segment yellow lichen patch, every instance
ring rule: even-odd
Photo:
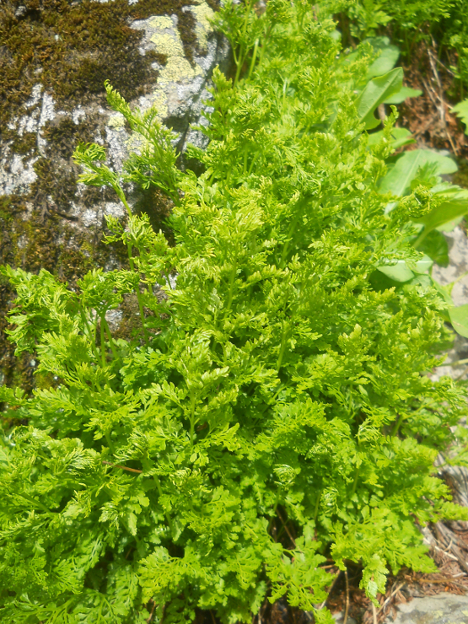
[[[158,112],[158,119],[161,120],[167,117],[169,113],[167,103],[167,96],[164,91],[156,87],[151,97],[152,105]]]
[[[178,37],[172,36],[168,34],[156,34],[156,33],[151,36],[150,40],[155,45],[157,50],[162,54],[166,56],[170,59],[174,57],[180,57],[184,58],[184,54],[183,50],[182,43]]]
[[[171,82],[177,82],[191,80],[196,76],[204,74],[202,70],[197,64],[194,69],[185,57],[182,42],[178,32],[172,29],[171,34],[164,32],[160,33],[156,32],[151,35],[150,40],[154,45],[157,52],[167,57],[167,61],[165,66],[160,71],[158,82],[159,88],[157,86],[155,93],[162,87]],[[154,18],[150,22],[157,21],[162,21],[162,18]],[[168,30],[165,26],[164,30]]]
[[[123,129],[125,126],[125,120],[124,116],[120,113],[116,113],[116,114],[109,117],[107,124],[108,126],[117,130]]]
[[[200,75],[203,75],[203,70],[197,64],[194,68],[190,64],[184,57],[174,56],[176,57],[169,58],[166,67],[164,67],[160,74],[160,83],[162,87],[165,83],[188,81]]]
[[[167,29],[172,31],[174,29],[174,25],[172,19],[167,16],[154,16],[147,20],[148,25],[152,28],[160,30],[164,30]]]
[[[210,20],[214,18],[214,11],[208,6],[204,0],[203,0],[196,5],[191,6],[191,11],[195,16],[197,23],[195,30],[199,45],[202,49],[206,48],[208,36],[213,30]]]

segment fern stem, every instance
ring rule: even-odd
[[[286,349],[287,335],[288,337],[290,327],[289,324],[284,321],[283,322],[283,327],[281,344],[280,351],[277,362],[277,371],[279,372],[280,369],[282,364],[283,359]]]
[[[137,286],[136,293],[142,324],[144,338],[145,342],[148,342],[148,336],[144,320],[144,316],[143,305],[141,299],[141,295]],[[112,186],[124,205],[130,218],[132,217],[131,209],[126,199],[125,195],[123,191],[119,185],[114,184]],[[127,251],[131,270],[135,272],[134,260],[133,262],[132,252],[133,248],[131,243],[127,241]]]
[[[255,64],[256,59],[258,50],[259,41],[258,37],[255,42],[254,50],[253,55],[251,61],[248,77],[248,80],[250,80]]]
[[[104,314],[101,319],[104,325],[105,332],[106,332],[110,348],[111,348],[114,357],[116,360],[118,356],[116,351],[115,346],[110,330],[109,326],[106,319]]]
[[[142,326],[143,331],[144,339],[147,344],[148,341],[148,335],[146,330],[144,313],[143,304],[141,298],[141,294],[139,290],[139,283],[136,287],[135,292],[137,299]],[[133,247],[129,241],[127,244],[127,249],[130,267],[132,271],[136,272],[132,254]]]
[[[93,353],[96,358],[97,354],[95,342],[95,332],[90,326],[87,318],[85,313],[83,309],[80,309],[80,315],[82,319],[84,325],[88,333],[89,337],[91,341],[91,348]]]
[[[244,45],[240,45],[239,60],[237,65],[237,69],[234,84],[234,86],[237,86],[243,64],[247,55],[247,51]],[[244,22],[242,37],[245,41],[247,30],[248,22],[253,5],[253,0],[247,0],[248,4],[247,5],[247,9]]]
[[[194,445],[195,429],[195,399],[193,395],[191,395],[191,402],[190,411],[191,409],[190,418],[190,443],[192,449]]]
[[[318,495],[317,500],[315,505],[314,514],[314,523],[316,523],[318,515],[319,508],[322,494],[322,491],[320,491]]]
[[[395,425],[391,435],[394,437],[395,436],[398,434],[399,430],[404,418],[404,414],[401,414],[398,419]]]
[[[413,244],[416,250],[417,249],[425,239],[430,232],[432,230],[429,230],[426,228],[425,227],[416,240]]]
[[[40,502],[29,496],[23,493],[19,493],[19,496],[30,502],[36,506],[43,511],[50,514],[54,513],[56,512],[53,512],[47,507]]]
[[[354,495],[356,491],[357,487],[358,480],[360,472],[360,466],[356,465],[354,479],[352,491],[352,495]]]
[[[163,510],[166,521],[172,534],[174,534],[172,520],[170,514],[163,506],[161,501],[160,503]],[[159,499],[162,499],[163,493],[160,481],[159,476],[155,474],[151,476],[153,476],[153,480],[156,486],[158,493]],[[142,464],[145,471],[150,469],[148,458],[144,458]]]
[[[105,437],[109,448],[112,454],[114,455],[115,453],[115,449],[110,437],[110,435],[108,431],[105,432]]]
[[[231,309],[234,291],[235,278],[237,273],[237,256],[236,256],[230,276],[229,284],[228,297],[228,301],[226,307],[226,313],[228,313]]]
[[[101,347],[101,351],[102,367],[105,368],[107,363],[106,360],[105,346],[104,327],[104,323],[103,314],[100,319],[100,331]]]

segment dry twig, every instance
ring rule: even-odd
[[[344,571],[345,575],[346,589],[346,605],[343,624],[347,624],[349,607],[349,588],[348,573],[346,568]]]
[[[106,461],[102,461],[102,463],[108,465],[112,467],[117,468],[128,471],[134,473],[142,474],[144,472],[141,470],[135,469],[127,467],[120,465],[114,464],[110,462]]]
[[[448,105],[443,96],[444,90],[437,70],[437,66],[436,62],[437,56],[431,48],[428,49],[428,56],[432,72],[436,83],[438,87],[438,94],[432,87],[427,91],[436,108],[439,112],[440,119],[446,135],[449,142],[455,155],[458,155],[458,151],[448,130],[446,118],[446,112]],[[439,105],[432,99],[430,92],[431,88],[439,101]],[[433,47],[435,47],[435,43],[433,40]]]
[[[296,545],[295,540],[289,530],[287,526],[287,522],[284,521],[278,509],[276,509],[276,512],[281,522],[283,527],[285,528],[286,532],[295,548],[296,548]]]
[[[340,576],[342,571],[340,570],[339,570],[332,583],[328,593],[330,597],[330,595],[337,581]],[[318,607],[318,610],[320,610],[324,608],[327,602],[328,598]]]
[[[398,593],[398,592],[405,584],[405,582],[403,582],[396,588],[384,602],[380,608],[379,611],[379,613],[384,609],[394,595]]]

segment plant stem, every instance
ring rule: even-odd
[[[468,271],[462,274],[454,280],[445,286],[445,287],[449,293],[450,295],[452,291],[455,284],[456,284],[468,275]]]
[[[468,358],[464,358],[466,359],[462,359],[451,362],[445,362],[440,366],[449,366],[454,367],[452,366],[457,366],[468,363]]]
[[[191,402],[190,411],[191,409],[190,418],[190,443],[192,449],[194,445],[195,429],[195,398],[192,394],[191,397]]]
[[[97,354],[95,342],[95,333],[90,326],[86,317],[86,315],[83,309],[80,309],[80,314],[84,325],[89,335],[89,337],[91,341],[91,348],[93,353],[97,358]]]
[[[391,435],[394,436],[396,436],[402,423],[404,418],[404,414],[401,414],[398,419],[395,425]]]
[[[153,475],[153,480],[156,486],[158,493],[159,499],[162,499],[163,493],[160,481],[158,475]],[[170,530],[172,534],[174,534],[172,520],[168,511],[163,507],[164,514]],[[149,470],[150,466],[147,458],[142,461],[142,463],[144,470]],[[162,507],[162,503],[161,504]]]
[[[112,336],[110,330],[110,329],[104,315],[103,314],[102,320],[108,339],[110,348],[111,348],[114,357],[116,360],[118,356],[115,347]]]
[[[352,495],[354,495],[356,491],[357,487],[358,479],[360,471],[360,466],[356,465],[354,479],[352,491]]]
[[[234,82],[234,86],[237,86],[243,64],[247,55],[247,51],[242,43],[240,47],[239,57],[239,61],[237,64],[237,69],[235,78]],[[247,0],[247,9],[245,17],[242,38],[245,41],[246,34],[247,30],[248,22],[253,5],[253,0]]]
[[[314,523],[316,523],[319,509],[321,499],[322,491],[319,492],[317,499],[315,506],[314,513]]]
[[[425,227],[420,234],[416,240],[413,244],[416,250],[423,241],[424,241],[428,234],[432,231]]]
[[[135,291],[138,303],[139,311],[141,319],[144,339],[147,344],[148,340],[148,335],[146,330],[144,313],[143,304],[141,298],[141,294],[139,290],[139,284],[137,284]],[[128,241],[127,245],[127,249],[130,267],[132,271],[136,271],[132,255],[132,245]]]
[[[100,319],[100,331],[101,345],[101,349],[102,367],[105,368],[106,366],[105,342],[104,333],[104,315],[102,315]]]
[[[279,356],[277,362],[277,369],[278,373],[281,367],[286,348],[287,337],[289,333],[290,327],[289,323],[285,321],[283,321],[283,328],[281,344]]]
[[[257,38],[255,42],[254,50],[253,55],[251,61],[250,68],[248,76],[248,80],[250,80],[255,64],[258,49],[259,39]]]
[[[115,449],[110,437],[110,435],[108,431],[105,432],[105,437],[109,448],[113,455],[114,453],[115,455]]]
[[[36,506],[43,511],[49,514],[56,513],[54,512],[53,512],[48,508],[40,502],[29,496],[23,493],[19,493],[19,497],[20,496],[26,500],[27,500]]]
[[[228,299],[228,300],[226,308],[226,312],[229,312],[231,309],[234,291],[235,278],[237,273],[237,256],[236,254],[230,276],[229,284]]]
[[[148,336],[145,325],[145,321],[143,307],[141,299],[141,295],[139,291],[139,287],[137,285],[136,294],[141,318],[144,337],[145,342],[148,342]],[[125,207],[130,218],[132,217],[132,213],[123,191],[119,185],[112,185],[115,191],[121,200]],[[132,244],[129,242],[127,242],[127,251],[129,260],[129,264],[132,271],[135,271],[134,261],[132,255]]]

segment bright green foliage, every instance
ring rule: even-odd
[[[409,31],[417,29],[427,23],[431,25],[439,23],[444,19],[450,18],[455,7],[461,1],[447,0],[433,0],[429,2],[422,0],[351,0],[344,5],[352,21],[352,32],[354,36],[359,37],[373,35],[381,26],[385,26],[391,22],[395,24],[401,31]]]
[[[11,319],[17,351],[30,350],[38,356],[38,370],[56,381],[27,398],[10,388],[0,388],[7,416],[29,422],[5,432],[0,449],[0,620],[6,624],[143,623],[152,612],[152,621],[191,622],[197,608],[213,610],[225,623],[250,622],[267,595],[273,600],[285,594],[291,605],[315,611],[317,623],[332,623],[328,610],[314,608],[324,600],[332,577],[320,566],[330,553],[341,567],[345,560],[363,561],[363,587],[371,598],[384,589],[386,575],[404,565],[420,570],[433,570],[415,524],[446,518],[468,519],[467,511],[450,504],[448,488],[434,476],[433,459],[456,437],[452,430],[466,410],[464,393],[447,377],[435,383],[425,374],[442,360],[437,356],[449,337],[442,317],[447,305],[437,290],[420,278],[392,282],[380,269],[402,262],[413,268],[425,257],[410,244],[419,233],[412,220],[431,209],[430,198],[421,184],[389,212],[385,207],[398,196],[378,191],[394,141],[392,121],[388,120],[380,140],[369,146],[363,120],[374,110],[359,111],[362,80],[371,61],[364,46],[351,61],[341,58],[332,22],[321,19],[306,1],[269,0],[266,14],[256,18],[251,3],[234,8],[228,1],[217,17],[223,30],[232,34],[240,67],[235,85],[216,71],[207,151],[191,150],[205,168],[203,175],[176,171],[170,135],[150,116],[142,119],[107,85],[109,101],[142,136],[142,146],[120,175],[106,168],[102,148],[82,145],[74,157],[86,166],[85,181],[113,186],[124,201],[123,181],[156,184],[176,200],[170,222],[177,244],[172,247],[150,228],[148,218],[129,215],[126,225],[109,218],[110,239],[123,239],[131,257],[130,271],[92,271],[73,292],[44,271],[37,275],[4,269],[18,293]],[[126,295],[139,299],[140,326],[132,340],[115,339],[105,317]]]
[[[460,102],[451,109],[457,114],[457,115],[465,125],[465,132],[468,133],[468,99]]]
[[[429,42],[435,41],[444,53],[449,49],[450,69],[458,79],[468,86],[468,22],[466,18],[468,11],[468,0],[462,0],[373,0],[319,0],[318,5],[326,14],[336,14],[350,22],[345,24],[342,18],[339,26],[346,40],[350,36],[361,41],[368,37],[373,37],[386,29],[390,29],[394,37],[402,46],[406,54],[410,57],[415,51],[415,47],[423,38]]]

